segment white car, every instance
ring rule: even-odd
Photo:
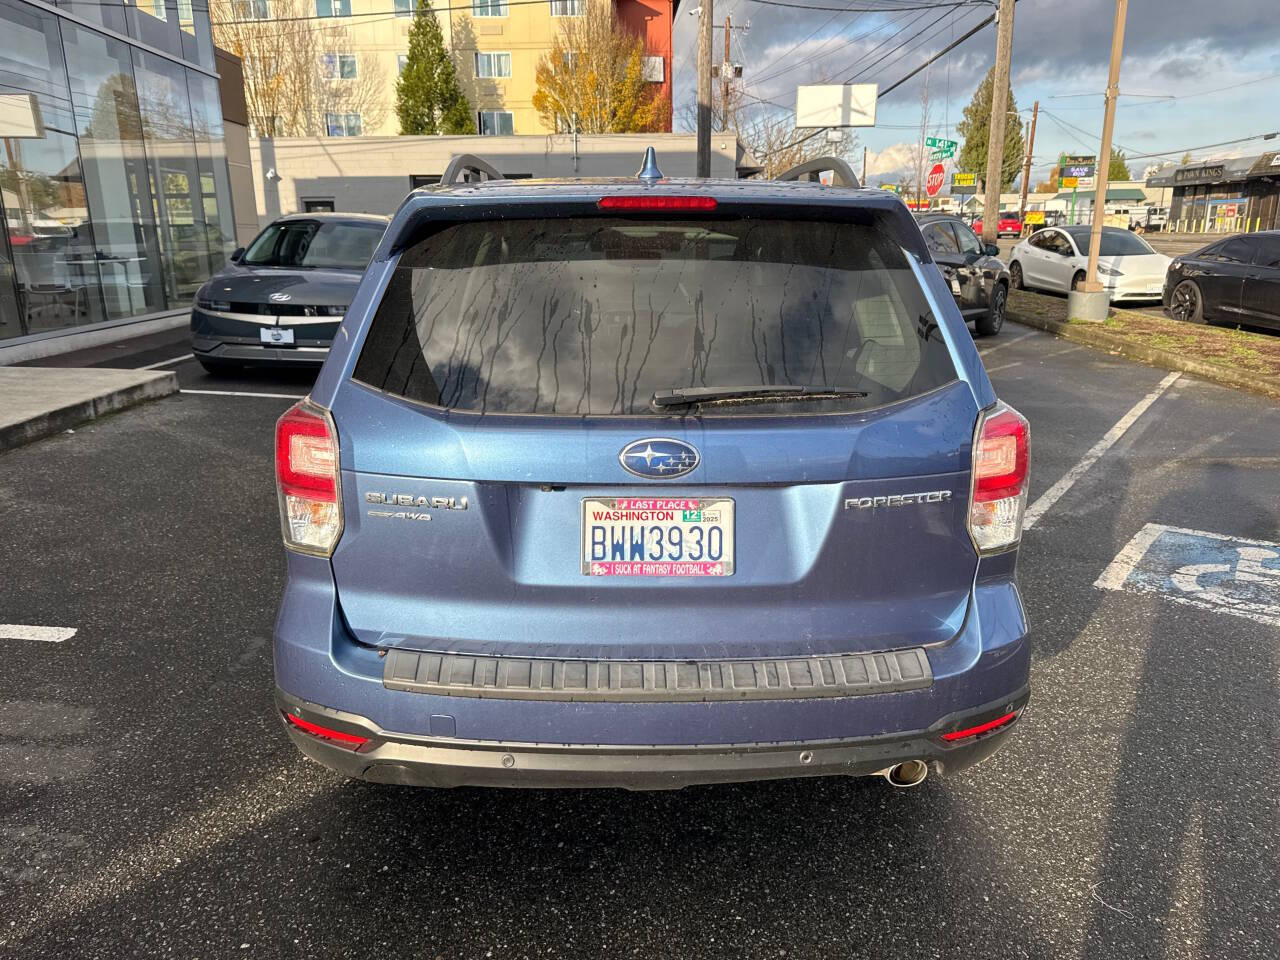
[[[1012,250],[1009,268],[1011,285],[1016,289],[1028,288],[1062,292],[1078,289],[1084,284],[1090,241],[1090,226],[1082,225],[1042,229],[1017,244]],[[1172,261],[1170,257],[1157,253],[1143,238],[1128,230],[1103,226],[1098,265],[1098,278],[1113,301],[1161,300],[1167,269]]]

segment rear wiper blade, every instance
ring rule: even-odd
[[[720,403],[783,402],[803,400],[843,398],[867,398],[868,392],[831,388],[819,388],[791,385],[766,386],[762,385],[699,387],[679,387],[655,391],[650,400],[651,407],[658,410],[666,407]]]

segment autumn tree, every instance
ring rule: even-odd
[[[963,118],[957,125],[957,131],[963,141],[958,162],[958,170],[977,174],[980,179],[985,179],[987,166],[990,123],[994,83],[994,66],[978,87],[969,104],[964,108]],[[1009,190],[1023,164],[1024,142],[1021,124],[1012,117],[1007,117],[1001,173],[1001,190]],[[1008,110],[1012,113],[1018,112],[1011,85],[1008,92]]]
[[[461,89],[454,63],[445,47],[441,28],[428,0],[418,0],[415,15],[409,31],[409,49],[405,66],[396,86],[396,110],[402,135],[476,134],[476,127],[471,106]]]
[[[537,88],[532,102],[546,124],[560,131],[576,130],[584,134],[656,132],[666,128],[671,110],[658,85],[643,79],[644,47],[642,38],[628,29],[616,15],[612,4],[599,0],[588,0],[582,16],[562,18],[558,35],[554,37],[550,51],[542,56],[536,68]]]
[[[354,51],[349,31],[336,20],[314,19],[315,7],[306,0],[270,0],[270,6],[249,0],[211,0],[210,7],[214,43],[241,58],[247,110],[252,128],[258,135],[309,136],[326,134],[326,114],[360,114],[363,129],[377,128],[386,119],[387,101],[381,66],[375,54]],[[341,70],[330,70],[328,65],[338,63],[344,54],[355,67],[355,76],[343,76]]]

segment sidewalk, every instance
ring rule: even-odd
[[[177,377],[172,371],[41,367],[0,367],[0,450],[8,449],[149,400],[175,393],[178,388]]]

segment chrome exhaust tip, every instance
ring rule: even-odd
[[[886,781],[892,786],[899,788],[908,788],[917,786],[925,780],[928,774],[928,764],[921,760],[908,760],[889,768],[883,775]]]

